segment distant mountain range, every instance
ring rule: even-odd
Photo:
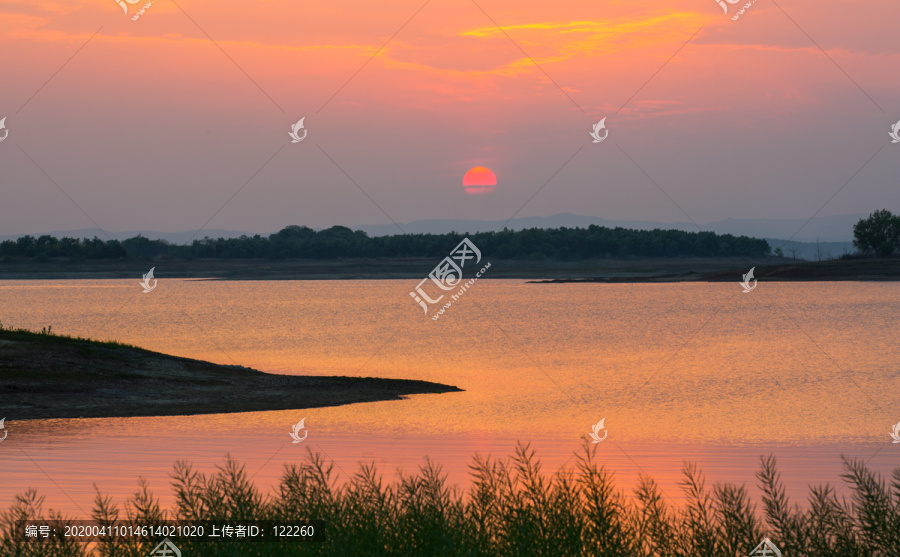
[[[804,226],[807,219],[728,219],[700,225],[703,230],[724,234],[743,235],[760,238],[790,238],[796,234],[793,239],[800,242],[852,242],[852,226],[860,219],[868,216],[861,214],[846,214],[826,217],[817,217]],[[635,221],[615,220],[564,213],[548,217],[526,217],[503,221],[455,220],[420,220],[400,225],[408,233],[477,232],[499,230],[504,226],[513,230],[532,228],[586,227],[592,224],[613,228],[618,227],[637,229],[674,229],[690,231],[698,231],[698,226],[690,222],[665,223],[653,221]],[[393,224],[356,226],[352,228],[365,231],[371,236],[397,234],[400,230]]]
[[[832,216],[817,217],[806,224],[806,219],[727,219],[701,225],[703,230],[724,234],[742,235],[766,239],[773,248],[782,247],[786,255],[806,259],[824,259],[855,251],[852,244],[852,226],[866,214],[846,214]],[[535,228],[586,227],[590,225],[636,229],[675,229],[689,231],[699,230],[695,224],[682,222],[673,223],[615,220],[564,213],[547,217],[525,217],[504,221],[456,220],[420,220],[400,225],[406,233],[428,233],[441,234],[451,232],[469,233],[501,230],[505,226],[512,230]],[[193,237],[233,238],[256,233],[219,229],[211,229],[202,231],[162,232],[145,230],[114,232],[107,231],[112,238],[121,240],[141,235],[150,239],[162,239],[175,244],[185,243]],[[54,237],[95,238],[107,239],[107,234],[97,228],[48,232]],[[371,236],[394,235],[401,231],[393,224],[352,226],[353,230],[362,230]],[[14,239],[23,235],[2,237],[0,240]]]

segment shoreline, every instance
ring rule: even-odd
[[[783,258],[768,257],[763,259],[739,258],[659,258],[597,259],[578,261],[518,260],[491,260],[492,267],[489,279],[516,279],[549,283],[560,282],[636,283],[651,282],[723,282],[736,281],[753,266],[757,278],[772,281],[900,281],[900,257],[842,259],[823,261],[795,261]],[[154,266],[156,279],[244,280],[420,280],[430,272],[439,261],[431,258],[399,259],[271,260],[248,259],[244,260],[224,259],[133,261],[52,261],[44,262],[17,261],[0,263],[0,280],[139,279]]]
[[[163,354],[128,345],[7,329],[0,331],[0,398],[3,402],[4,417],[10,422],[39,419],[194,415],[304,409],[389,400],[401,400],[408,395],[462,392],[458,387],[425,381],[366,377],[282,375],[266,373],[242,366],[229,366]]]

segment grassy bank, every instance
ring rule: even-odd
[[[47,329],[40,333],[19,329],[4,329],[0,323],[0,399],[5,417],[11,421],[29,419],[179,415],[298,409],[397,399],[414,394],[459,392],[456,387],[423,381],[356,377],[332,377],[270,374],[244,367],[219,365],[203,361],[171,356],[115,342],[102,342],[56,335]]]
[[[362,465],[352,478],[338,482],[332,467],[319,454],[309,453],[307,461],[286,467],[274,494],[265,496],[249,481],[245,469],[230,458],[213,474],[203,475],[183,461],[175,465],[171,483],[178,505],[164,511],[145,482],[123,508],[98,492],[92,518],[102,522],[128,520],[147,525],[164,520],[208,520],[240,522],[249,518],[283,521],[323,520],[325,524],[323,541],[316,543],[194,543],[181,539],[176,542],[184,556],[393,555],[548,556],[591,555],[615,557],[736,557],[748,555],[767,535],[787,557],[896,557],[900,551],[900,469],[894,471],[890,487],[860,461],[845,459],[844,490],[840,497],[832,486],[811,487],[807,509],[801,510],[787,500],[773,457],[761,458],[757,480],[763,496],[756,506],[743,485],[719,484],[707,487],[701,472],[686,463],[681,487],[686,501],[675,509],[651,478],[643,477],[630,499],[616,487],[612,473],[597,463],[595,446],[586,445],[571,467],[547,476],[528,446],[519,446],[513,458],[497,461],[476,457],[471,464],[472,479],[465,494],[448,487],[439,466],[427,461],[418,472],[385,485],[374,467]],[[7,556],[146,556],[156,543],[127,543],[120,539],[104,541],[89,554],[82,544],[30,544],[11,535],[11,525],[20,520],[60,516],[43,512],[43,500],[32,490],[27,490],[0,517],[0,554]]]

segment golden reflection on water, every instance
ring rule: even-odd
[[[0,306],[4,325],[37,328],[49,325],[61,333],[119,340],[161,352],[281,373],[421,379],[456,385],[466,392],[415,396],[405,400],[296,411],[168,418],[19,423],[16,443],[80,494],[99,463],[111,459],[121,471],[105,479],[117,493],[140,473],[163,478],[178,457],[214,465],[227,452],[260,466],[277,451],[257,477],[274,481],[281,464],[295,458],[297,445],[282,448],[291,425],[306,415],[311,442],[353,473],[358,460],[375,460],[388,473],[401,466],[411,472],[426,454],[445,464],[454,481],[463,481],[473,453],[509,454],[516,440],[533,441],[551,470],[565,462],[601,417],[609,432],[605,455],[629,483],[642,469],[674,488],[683,458],[692,455],[720,472],[723,479],[752,482],[758,454],[776,446],[810,476],[835,481],[841,452],[877,450],[900,417],[900,325],[900,286],[896,283],[764,283],[747,295],[735,284],[543,285],[512,281],[481,281],[435,323],[407,295],[416,281],[338,281],[234,282],[166,280],[163,266],[158,267],[159,288],[145,295],[135,281],[0,281]],[[884,449],[875,463],[887,467],[900,465],[896,445]],[[17,456],[18,480],[46,481]]]

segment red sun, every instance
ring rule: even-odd
[[[470,195],[480,195],[493,192],[497,184],[497,180],[495,175],[489,168],[479,166],[471,169],[466,173],[463,179],[463,185],[466,193]]]

